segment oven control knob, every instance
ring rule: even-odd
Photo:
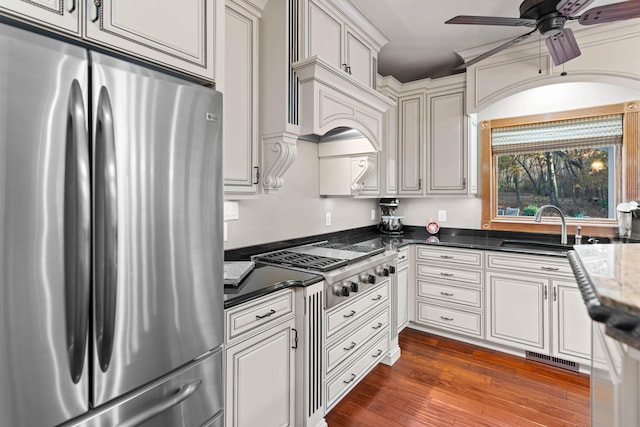
[[[334,286],[334,293],[336,296],[340,296],[347,297],[350,295],[350,290],[348,286],[341,285],[338,285]]]
[[[350,291],[353,292],[357,292],[359,291],[359,287],[358,283],[354,282],[347,282],[349,283]]]
[[[375,276],[367,273],[362,273],[360,276],[360,281],[363,283],[375,284],[376,283],[376,279]]]
[[[377,267],[375,271],[378,276],[385,277],[390,275],[390,272],[388,267]]]

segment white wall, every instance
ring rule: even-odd
[[[239,200],[239,220],[227,221],[227,240],[224,245],[225,249],[230,249],[318,234],[333,232],[376,224],[379,218],[378,199],[355,199],[351,197],[337,198],[319,197],[319,173],[318,144],[300,140],[297,144],[297,157],[284,176],[284,183],[279,192],[272,194],[261,194],[257,199]],[[325,226],[325,212],[331,212],[332,220],[331,226]],[[376,210],[376,220],[370,220],[371,208]]]
[[[478,113],[478,121],[509,117],[513,117],[543,113],[583,108],[594,106],[619,103],[627,101],[640,100],[640,90],[632,88],[600,83],[566,83],[545,86],[524,91],[501,100]],[[438,220],[438,210],[447,210],[447,221],[439,223],[443,227],[480,229],[481,205],[481,199],[479,194],[477,198],[453,198],[401,199],[397,214],[406,216],[402,223],[406,225],[424,226],[430,218]]]

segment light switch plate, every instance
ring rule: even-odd
[[[438,221],[441,222],[446,222],[447,218],[446,210],[439,210],[438,213]]]
[[[325,224],[326,226],[330,226],[331,224],[331,212],[326,212],[325,215]]]
[[[224,201],[224,221],[234,220],[238,220],[239,218],[239,208],[238,201]]]

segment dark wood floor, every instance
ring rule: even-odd
[[[514,356],[405,328],[400,335],[401,358],[391,367],[380,364],[351,391],[326,417],[329,427],[356,427],[461,426],[590,426],[589,376],[572,372]]]

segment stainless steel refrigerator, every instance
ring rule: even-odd
[[[0,22],[0,426],[46,427],[59,425],[196,427],[223,424],[222,354],[223,330],[222,165],[221,131],[222,95],[212,89]]]

